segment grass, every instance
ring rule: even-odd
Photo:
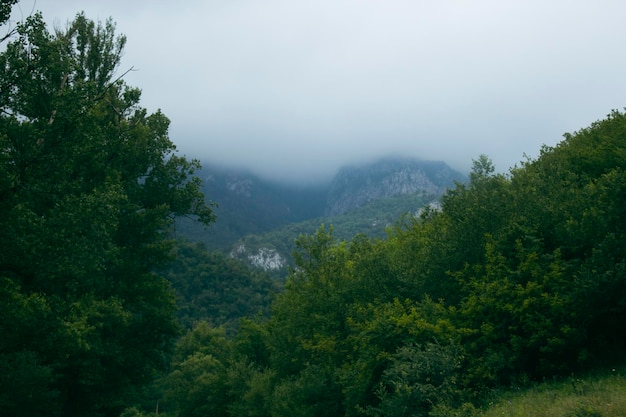
[[[482,413],[480,417],[528,417],[532,416],[545,417],[611,417],[626,416],[626,382],[625,369],[616,370],[614,369],[602,375],[582,378],[572,377],[561,381],[541,383],[521,392],[510,391],[502,394]]]

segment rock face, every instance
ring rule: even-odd
[[[278,253],[275,249],[271,248],[262,247],[251,253],[248,250],[244,244],[239,244],[229,253],[229,257],[244,260],[254,267],[262,269],[266,271],[279,270],[287,265],[286,259]]]
[[[449,187],[453,186],[455,181],[464,181],[465,179],[463,175],[453,170],[444,162],[436,161],[423,161],[415,159],[387,158],[371,164],[345,167],[341,169],[332,182],[328,196],[326,210],[326,216],[334,216],[347,213],[369,202],[402,194],[412,194],[417,193],[431,196],[436,199]]]
[[[252,189],[254,185],[252,178],[242,177],[232,174],[224,177],[224,182],[226,187],[229,192],[236,196],[244,198],[250,198],[252,195]]]

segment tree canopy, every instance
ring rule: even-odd
[[[175,215],[194,215],[209,224],[214,215],[200,191],[198,179],[191,176],[199,163],[179,156],[168,136],[169,120],[160,111],[150,114],[139,105],[140,90],[126,85],[118,71],[126,37],[116,35],[113,21],[95,22],[80,13],[65,29],[50,32],[38,13],[17,24],[15,33],[0,56],[0,266],[0,298],[3,304],[0,323],[0,401],[3,415],[110,415],[121,410],[138,389],[168,363],[167,356],[178,330],[174,315],[174,299],[167,281],[156,273],[170,259],[170,227]],[[12,2],[3,2],[0,17],[6,20],[5,8]]]

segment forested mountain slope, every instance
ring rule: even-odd
[[[220,220],[207,229],[189,219],[177,219],[177,234],[193,241],[203,242],[209,249],[218,250],[228,253],[239,240],[250,235],[257,236],[293,228],[309,233],[314,232],[321,223],[332,224],[339,222],[340,235],[348,237],[358,232],[380,237],[385,226],[393,222],[403,213],[417,211],[425,204],[436,200],[457,181],[466,182],[466,176],[453,170],[442,161],[426,161],[409,158],[383,158],[371,163],[346,166],[339,170],[330,183],[324,184],[301,186],[268,182],[249,172],[221,169],[207,165],[198,174],[203,180],[203,189],[207,197],[219,205],[213,209]],[[289,248],[297,235],[289,235]],[[344,227],[350,222],[348,217],[355,216],[351,226]],[[290,255],[290,250],[281,253],[283,257]]]
[[[267,181],[251,173],[239,170],[220,169],[206,164],[198,173],[203,182],[203,191],[208,199],[217,203],[214,210],[220,221],[207,228],[188,218],[177,218],[177,234],[190,240],[204,243],[209,249],[228,252],[236,241],[245,235],[264,233],[289,223],[298,222],[323,215],[325,209],[328,185],[298,186],[279,184]]]
[[[236,327],[238,318],[260,314],[267,314],[273,295],[282,290],[284,283],[258,270],[252,270],[245,264],[218,252],[207,251],[203,244],[178,241],[175,247],[175,260],[162,272],[172,285],[176,295],[178,308],[177,313],[178,322],[184,327],[190,330],[197,321],[206,321],[215,327],[224,326],[231,330]]]
[[[626,359],[626,339],[622,328],[626,314],[626,115],[615,111],[605,119],[570,135],[556,147],[544,147],[537,159],[524,161],[507,175],[495,174],[490,160],[484,155],[475,160],[469,184],[459,184],[443,196],[440,210],[425,210],[418,219],[408,218],[386,238],[372,240],[360,235],[346,241],[337,241],[327,229],[299,239],[294,268],[283,292],[276,297],[268,320],[245,321],[233,340],[199,326],[182,339],[170,376],[164,379],[164,405],[184,416],[200,408],[213,415],[306,416],[475,416],[493,389],[525,384],[598,367],[615,367]],[[178,389],[183,380],[194,392]]]
[[[228,256],[239,259],[249,265],[266,271],[270,271],[279,276],[284,276],[287,272],[288,267],[293,265],[292,253],[295,248],[295,242],[302,235],[313,235],[322,224],[333,229],[334,236],[341,240],[349,240],[357,234],[362,234],[371,238],[383,238],[386,234],[388,229],[398,222],[404,216],[416,216],[427,207],[439,207],[438,196],[422,193],[404,194],[374,200],[345,214],[325,217],[318,217],[296,223],[291,223],[262,234],[248,235],[237,241]]]

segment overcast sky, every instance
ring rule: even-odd
[[[491,157],[499,171],[505,172],[525,155],[536,156],[542,144],[553,145],[562,140],[562,133],[578,130],[626,105],[626,0],[592,0],[194,0],[176,1],[144,0],[20,0],[21,11],[26,15],[35,6],[48,22],[62,26],[82,10],[94,21],[112,17],[128,40],[120,73],[133,66],[136,70],[125,77],[129,84],[143,89],[142,104],[151,111],[160,108],[172,120],[170,136],[182,153],[215,163],[244,166],[266,177],[291,180],[319,179],[332,175],[341,164],[370,160],[383,155],[398,154],[448,162],[453,167],[467,173],[474,158],[483,153]]]

